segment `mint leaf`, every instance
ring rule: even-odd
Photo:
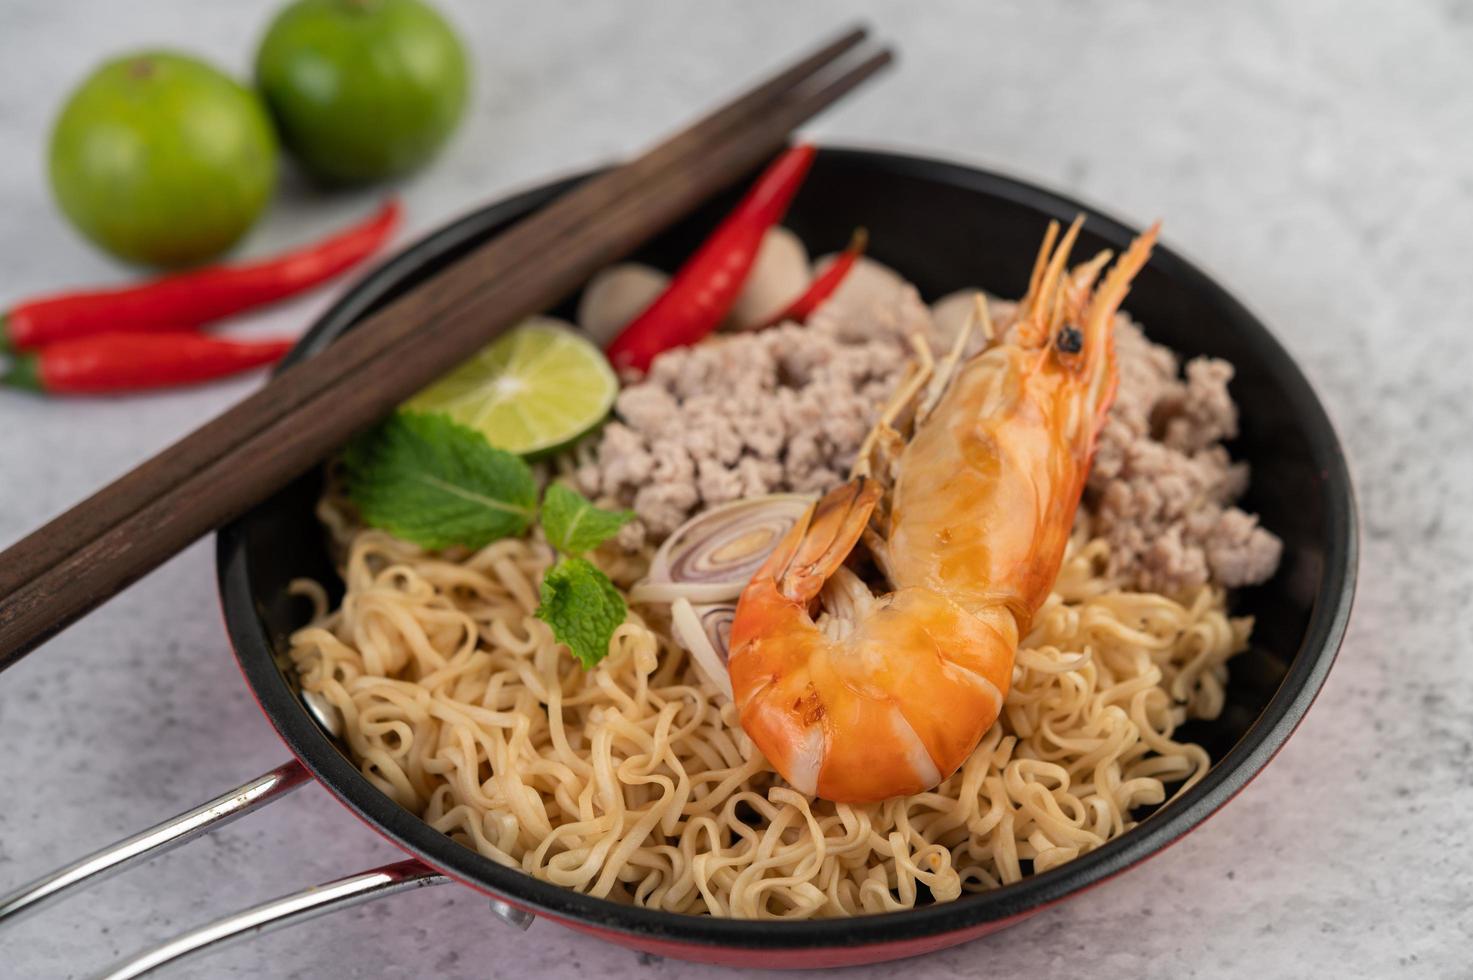
[[[556,639],[567,645],[586,669],[593,667],[607,655],[613,633],[626,617],[627,609],[623,596],[604,573],[585,559],[564,557],[545,574],[541,587],[541,603],[535,615],[551,626]]]
[[[402,412],[352,441],[344,454],[348,493],[367,523],[427,548],[441,549],[457,544],[477,549],[493,540],[522,533],[536,517],[537,490],[530,468],[518,456],[492,447],[481,434],[442,415]]]
[[[567,555],[576,556],[596,548],[613,535],[634,517],[632,510],[610,511],[601,509],[577,492],[561,484],[552,484],[545,492],[542,504],[541,522],[549,543],[557,550]]]

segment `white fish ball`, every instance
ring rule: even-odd
[[[621,263],[605,268],[595,275],[584,290],[578,306],[577,319],[583,330],[599,345],[606,345],[632,320],[651,304],[668,286],[671,277],[656,269],[639,263]]]
[[[750,329],[761,325],[780,313],[806,290],[809,284],[808,257],[807,250],[797,235],[778,225],[766,233],[749,276],[727,318],[727,326],[732,329]]]
[[[979,290],[974,288],[966,288],[948,294],[931,305],[931,313],[938,346],[942,349],[949,349],[955,338],[966,322],[973,315],[977,298],[986,296]],[[978,338],[973,338],[974,345]]]
[[[859,317],[874,309],[893,305],[899,292],[905,287],[906,281],[897,271],[867,256],[860,256],[828,301],[836,315],[843,319]],[[815,277],[821,275],[838,258],[838,253],[822,256],[814,262],[813,273]]]

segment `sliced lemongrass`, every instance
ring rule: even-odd
[[[724,656],[718,653],[707,630],[702,617],[687,599],[679,598],[672,603],[672,624],[676,637],[690,654],[701,673],[730,700],[734,698]]]

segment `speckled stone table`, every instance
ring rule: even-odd
[[[1135,872],[1000,935],[907,964],[911,977],[1473,977],[1473,494],[1473,305],[1467,236],[1473,217],[1473,7],[1465,0],[1399,3],[1231,3],[844,2],[709,4],[445,3],[475,50],[478,98],[463,133],[435,167],[402,187],[415,233],[520,185],[626,152],[861,10],[901,47],[902,67],[812,129],[820,139],[915,148],[1027,175],[1139,221],[1164,215],[1168,242],[1211,269],[1270,323],[1316,383],[1349,446],[1366,535],[1357,610],[1338,665],[1304,726],[1267,772],[1202,830]],[[233,666],[217,613],[210,546],[201,542],[0,679],[0,890],[268,769],[286,756]],[[42,146],[60,94],[105,54],[143,45],[189,48],[242,72],[271,3],[239,0],[4,0],[0,19],[0,302],[46,288],[122,277],[55,217],[45,186]],[[0,977],[87,976],[142,945],[241,906],[395,858],[396,853],[315,787],[0,935]],[[239,946],[174,970],[178,977],[716,977],[724,972],[633,954],[542,922],[521,934],[496,921],[475,893],[446,886],[390,899]],[[154,398],[51,404],[0,391],[0,543],[7,543],[244,394],[254,379]],[[314,197],[291,185],[246,248],[254,254],[302,240],[366,209],[362,197]],[[299,331],[333,298],[324,293],[251,321],[240,332]],[[889,977],[894,966],[854,972]]]

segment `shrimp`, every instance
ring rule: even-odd
[[[1009,689],[1016,650],[1059,571],[1095,446],[1116,386],[1113,327],[1116,311],[1155,243],[1156,225],[1136,239],[1102,281],[1108,251],[1071,272],[1065,267],[1081,223],[1077,220],[1057,245],[1058,227],[1051,224],[1011,330],[968,360],[957,362],[965,337],[942,363],[946,378],[924,351],[861,453],[854,478],[817,501],[788,533],[743,591],[732,624],[728,667],[743,728],[780,774],[799,791],[840,802],[868,802],[931,788],[958,769],[998,717]],[[861,541],[891,591],[877,596],[852,555]]]

